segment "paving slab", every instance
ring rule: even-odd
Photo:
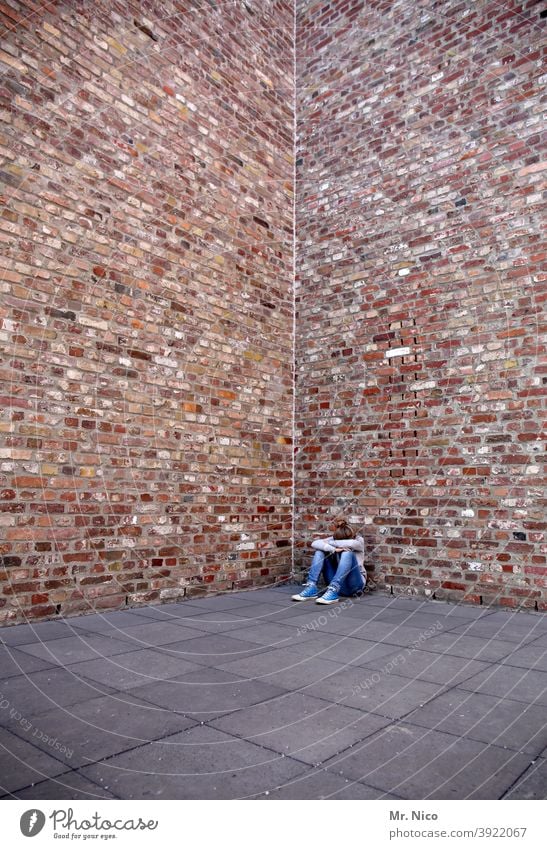
[[[234,638],[232,635],[212,634],[202,632],[195,638],[162,646],[162,653],[167,656],[171,656],[205,666],[213,666],[249,655],[255,655],[267,651],[267,648],[257,643]]]
[[[44,780],[16,791],[12,794],[0,797],[5,800],[10,798],[36,800],[48,799],[53,800],[69,800],[86,799],[95,800],[116,798],[113,794],[103,789],[77,772],[67,772],[58,777]]]
[[[9,708],[19,712],[24,716],[33,716],[55,707],[69,705],[102,695],[112,693],[113,688],[92,681],[88,681],[65,668],[52,668],[30,674],[10,678],[0,684],[0,689],[3,701],[9,701]]]
[[[487,695],[474,693],[458,688],[453,688],[413,711],[406,718],[408,722],[432,730],[436,730],[538,756],[547,745],[547,717],[544,705],[524,705],[520,702]]]
[[[248,680],[224,670],[205,668],[180,678],[171,679],[158,684],[149,684],[135,688],[127,692],[151,704],[168,709],[192,718],[203,721],[240,709],[251,704],[269,700],[285,692],[279,687],[264,681]]]
[[[241,799],[272,790],[310,769],[299,762],[251,743],[239,739],[207,726],[198,726],[170,737],[171,746],[167,747],[164,742],[150,744],[82,769],[82,774],[124,799]]]
[[[532,629],[536,632],[547,633],[547,618],[546,613],[527,610],[513,610],[500,609],[492,611],[491,618],[489,621],[498,623],[504,625],[513,625],[517,622],[524,626],[527,621]]]
[[[299,587],[293,584],[165,604],[9,627],[0,630],[0,732],[23,752],[11,798],[61,798],[59,780],[66,782],[66,799],[135,798],[501,798],[540,798],[547,743],[545,727],[547,616],[451,604],[380,592],[329,607],[289,600]],[[2,767],[0,749],[0,783],[12,766],[7,753]],[[181,750],[189,770],[181,776]]]
[[[462,689],[483,693],[526,703],[536,702],[547,706],[547,673],[535,670],[530,670],[504,665],[496,664],[468,679],[460,685]]]
[[[447,632],[441,633],[437,636],[433,636],[427,640],[427,651],[440,653],[444,655],[473,659],[486,662],[498,661],[508,655],[518,647],[515,643],[496,639],[470,636],[462,633]]]
[[[280,603],[274,604],[268,601],[261,601],[263,602],[252,604],[246,604],[242,607],[232,608],[228,611],[232,617],[234,616],[241,620],[241,627],[260,624],[262,623],[266,624],[277,621],[280,617],[282,613],[288,606]]]
[[[88,661],[70,665],[70,671],[82,676],[88,680],[95,681],[118,690],[124,690],[144,684],[161,681],[194,671],[200,668],[199,664],[163,651],[163,647],[159,646],[154,649],[144,649]]]
[[[58,665],[50,656],[49,659],[38,658],[21,651],[16,647],[0,645],[0,681],[12,677],[30,673],[52,667]]]
[[[313,680],[321,679],[339,670],[339,663],[309,656],[304,647],[289,647],[268,650],[257,655],[249,656],[216,664],[216,668],[232,672],[248,680],[262,680],[275,683],[279,683],[279,676],[288,672],[287,683],[279,685],[287,689],[297,689]],[[309,672],[313,666],[314,672]]]
[[[289,693],[278,697],[272,702],[254,705],[208,722],[213,726],[234,735],[312,765],[317,765],[360,741],[389,724],[391,720],[375,715],[337,705],[300,693]]]
[[[148,621],[153,620],[176,623],[181,618],[185,618],[192,609],[196,612],[201,608],[195,608],[189,600],[182,602],[174,602],[141,606],[131,609],[138,612],[139,617],[147,619]]]
[[[82,632],[70,636],[45,642],[19,645],[19,650],[35,657],[45,660],[57,665],[62,666],[99,658],[106,658],[110,656],[128,652],[128,644],[120,640],[99,634],[89,634]]]
[[[494,638],[498,640],[521,643],[528,643],[541,636],[547,638],[547,634],[540,626],[541,620],[524,614],[521,618],[516,618],[515,614],[507,618],[499,619],[494,614],[485,619],[472,622],[451,630],[451,633],[464,633],[470,636],[485,638]]]
[[[436,633],[440,633],[446,631],[451,631],[456,627],[469,624],[469,620],[455,617],[441,616],[437,613],[432,614],[411,612],[407,610],[390,610],[386,609],[379,612],[370,622],[379,622],[398,627],[407,627],[419,629],[420,632],[428,632],[432,630]],[[350,616],[355,615],[353,610],[349,610],[346,615]]]
[[[464,603],[450,603],[441,601],[422,599],[418,597],[412,598],[407,598],[397,595],[390,597],[389,609],[397,609],[397,608],[450,618],[477,619],[481,619],[487,616],[492,611],[488,608]]]
[[[300,633],[298,628],[289,625],[281,624],[272,621],[264,622],[261,621],[256,624],[251,625],[247,625],[241,628],[230,631],[230,638],[239,639],[271,648],[283,647],[295,643],[302,642],[313,637],[313,632]]]
[[[117,693],[91,700],[68,707],[50,710],[30,718],[32,725],[28,732],[19,724],[13,723],[8,729],[47,753],[54,753],[55,757],[66,764],[68,768],[75,768],[139,746],[193,726],[196,722],[181,714],[160,708],[135,697],[129,693]]]
[[[118,630],[123,632],[125,629],[134,625],[145,624],[149,621],[147,617],[132,611],[116,611],[105,613],[95,613],[77,617],[71,617],[70,623],[74,631],[83,631],[100,633],[113,634]]]
[[[51,640],[69,636],[74,634],[74,628],[71,624],[71,619],[64,620],[55,620],[42,622],[31,624],[24,624],[2,627],[0,631],[0,641],[7,645],[14,646],[26,643],[32,643]]]
[[[4,795],[9,792],[13,793],[20,789],[65,772],[70,768],[49,753],[41,750],[29,742],[12,733],[6,729],[0,729],[0,792]]]
[[[531,643],[522,648],[517,648],[512,651],[499,662],[503,665],[515,666],[522,668],[533,669],[547,672],[547,646],[540,646],[535,643]]]
[[[335,608],[328,608],[327,612],[323,613],[320,608],[318,613],[317,609],[310,613],[286,618],[281,621],[304,628],[311,628],[322,633],[331,633],[355,637],[377,642],[382,642],[397,646],[407,646],[422,642],[431,636],[441,632],[438,630],[419,628],[383,622],[377,619],[369,621],[362,621],[358,618],[353,616],[345,616],[343,611],[338,617],[334,612]]]
[[[294,779],[289,780],[282,786],[267,792],[258,794],[254,797],[263,800],[285,799],[290,800],[364,800],[387,799],[401,800],[399,797],[325,771],[314,769]]]
[[[131,647],[135,649],[140,649],[153,647],[192,638],[199,635],[201,631],[193,627],[186,627],[183,623],[148,621],[144,624],[139,624],[129,627],[124,630],[118,629],[115,637],[125,643],[125,651],[129,651]]]
[[[394,671],[398,676],[445,685],[453,685],[471,677],[481,671],[490,668],[491,664],[466,658],[453,657],[416,649],[399,649],[393,653],[370,659],[366,658],[359,664],[367,668],[390,673]]]
[[[234,610],[227,611],[222,610],[215,612],[200,612],[195,615],[193,613],[191,619],[187,618],[185,624],[190,626],[193,630],[215,634],[223,634],[235,629],[243,627],[249,624],[249,620],[244,615],[240,615]]]
[[[547,760],[540,758],[529,765],[525,771],[503,797],[503,800],[543,800],[547,799]]]
[[[526,642],[535,645],[533,646],[538,646],[542,647],[547,648],[547,636],[544,632],[538,633],[540,632],[535,632],[536,636],[533,640],[526,641]]]
[[[440,732],[424,729],[404,722],[381,730],[375,735],[324,764],[327,769],[374,787],[394,793],[408,799],[499,799],[529,764],[530,756],[471,740],[457,738]]]
[[[394,674],[381,674],[374,670],[358,667],[348,667],[306,688],[306,694],[327,700],[335,703],[392,718],[401,718],[418,706],[424,704],[445,689],[442,685],[405,678]]]

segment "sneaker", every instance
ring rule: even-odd
[[[329,586],[325,592],[321,597],[317,599],[316,603],[323,604],[332,604],[340,601],[338,592]]]
[[[311,582],[307,582],[302,590],[297,594],[291,597],[293,601],[305,601],[310,599],[314,599],[318,598],[318,592],[317,585]]]

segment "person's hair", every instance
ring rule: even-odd
[[[335,530],[333,534],[333,539],[338,540],[348,539],[352,538],[356,535],[353,530],[349,524],[345,519],[342,519],[335,522]]]

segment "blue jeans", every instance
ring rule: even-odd
[[[308,580],[317,583],[322,573],[326,584],[342,595],[350,596],[364,588],[365,581],[360,571],[356,555],[353,551],[345,551],[340,554],[334,553],[330,554],[316,549],[308,576]]]

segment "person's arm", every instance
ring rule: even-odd
[[[332,542],[333,542],[331,538],[324,538],[316,540],[312,541],[312,546],[314,549],[323,551],[329,553],[333,553],[336,549]]]
[[[355,537],[357,538],[352,538],[344,540],[336,540],[335,543],[338,548],[362,552],[364,551],[364,539],[360,536]]]

